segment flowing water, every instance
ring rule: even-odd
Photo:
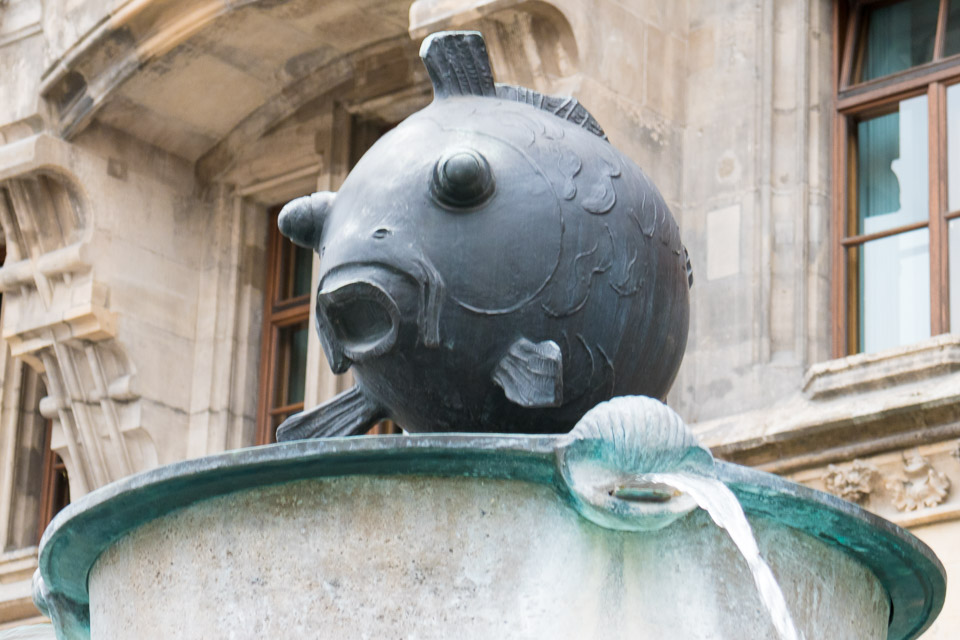
[[[803,635],[798,631],[788,609],[781,589],[770,568],[761,556],[750,526],[737,498],[725,484],[717,479],[684,473],[665,473],[661,474],[644,474],[644,480],[668,485],[691,496],[710,516],[717,525],[726,531],[748,564],[761,599],[770,615],[779,640],[803,640]]]

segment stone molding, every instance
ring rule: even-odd
[[[802,385],[804,395],[811,399],[824,399],[839,394],[884,389],[915,380],[922,380],[960,370],[960,336],[945,334],[923,342],[870,354],[858,354],[813,365],[805,373]]]
[[[0,271],[0,289],[4,296],[3,336],[15,357],[21,358],[43,375],[49,395],[40,402],[41,415],[54,421],[53,447],[66,463],[74,497],[138,470],[142,461],[156,457],[139,435],[140,415],[135,371],[116,337],[116,314],[109,310],[109,287],[95,279],[91,242],[93,234],[92,210],[71,168],[80,152],[62,141],[42,133],[0,148],[0,219],[7,242],[7,259]]]
[[[790,479],[854,502],[904,527],[918,526],[935,522],[960,519],[960,493],[954,489],[960,482],[960,459],[957,455],[960,440],[951,439],[945,441],[890,453],[882,454],[806,470],[789,475]]]
[[[90,123],[96,111],[117,88],[137,73],[147,61],[161,56],[222,15],[253,2],[253,0],[232,1],[226,0],[148,0],[144,2],[124,2],[108,13],[97,26],[78,41],[44,73],[39,93],[51,102],[55,110],[59,133],[68,139],[78,134]]]
[[[42,32],[42,4],[33,0],[6,0],[2,5],[0,20],[0,47],[14,43]]]
[[[960,436],[960,335],[941,335],[916,344],[873,354],[861,354],[817,364],[808,369],[803,387],[793,396],[770,408],[722,418],[693,425],[694,430],[718,457],[779,473],[789,473],[891,451],[896,451]]]
[[[0,630],[9,624],[22,624],[28,619],[39,615],[33,603],[32,596],[32,576],[38,565],[36,546],[5,553],[0,553]]]

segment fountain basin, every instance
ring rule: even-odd
[[[699,509],[656,532],[626,532],[603,528],[581,516],[558,465],[558,437],[453,435],[385,436],[296,442],[236,451],[162,467],[101,488],[71,505],[54,520],[41,543],[37,601],[51,613],[61,638],[104,640],[118,638],[406,637],[535,638],[769,638],[776,637],[746,564],[728,537]],[[907,532],[847,502],[758,471],[717,462],[717,474],[740,498],[764,556],[778,579],[793,616],[807,638],[915,638],[931,623],[943,604],[946,574],[931,550]]]

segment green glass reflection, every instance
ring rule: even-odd
[[[295,245],[293,272],[293,278],[292,297],[297,297],[308,294],[310,290],[312,263],[312,251]]]
[[[307,353],[308,329],[307,322],[302,322],[295,325],[280,328],[279,335],[278,369],[277,374],[279,383],[276,388],[274,406],[285,406],[303,402],[304,396]]]
[[[857,136],[858,234],[865,233],[864,229],[866,218],[888,214],[899,209],[899,184],[892,168],[893,161],[899,158],[899,111],[861,122],[857,124]]]
[[[293,331],[290,366],[288,377],[288,391],[287,404],[291,404],[303,402],[304,398],[305,379],[307,355],[307,348],[308,330],[306,325],[297,328]]]
[[[948,198],[948,208],[950,212],[960,210],[960,84],[956,84],[947,88],[946,94],[947,106],[947,176]]]
[[[948,9],[943,56],[948,57],[955,55],[960,54],[960,0],[951,0],[948,4]]]
[[[866,40],[862,55],[862,68],[860,81],[866,81],[905,70],[932,61],[940,0],[915,0],[878,7],[870,11],[867,18]]]
[[[927,219],[929,212],[927,126],[927,99],[925,95],[900,101],[899,111],[859,122],[857,128],[857,234],[870,234]]]

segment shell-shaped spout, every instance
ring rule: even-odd
[[[713,456],[697,440],[679,416],[663,403],[647,397],[627,396],[614,398],[598,405],[584,416],[558,446],[558,464],[574,505],[584,517],[606,528],[635,531],[661,529],[697,507],[696,500],[663,482],[672,473],[715,477]]]

